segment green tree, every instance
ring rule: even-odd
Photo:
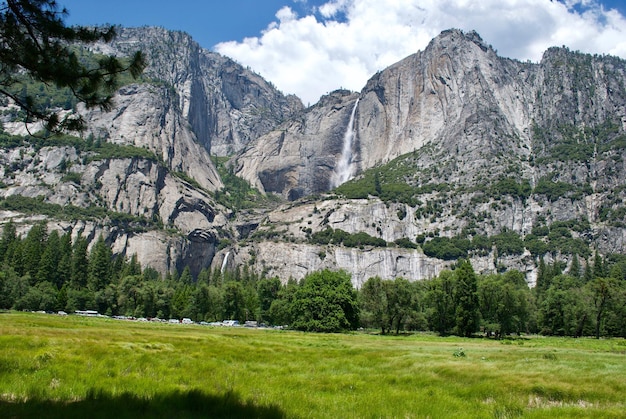
[[[45,249],[45,245],[47,238],[47,228],[45,222],[41,222],[32,226],[23,242],[22,251],[22,255],[25,273],[30,274],[31,280],[36,281],[38,277],[39,264],[43,253]]]
[[[259,302],[260,314],[261,321],[268,321],[272,324],[272,320],[270,314],[270,308],[274,300],[278,299],[282,286],[279,278],[275,277],[273,278],[264,278],[259,281],[257,285],[257,290]]]
[[[523,279],[523,275],[517,271],[510,271],[503,275],[491,275],[478,280],[478,290],[480,311],[485,329],[492,331],[499,331],[503,335],[515,332],[519,333],[526,329],[529,313],[528,301],[530,294],[530,290]]]
[[[298,330],[322,332],[336,332],[354,329],[358,326],[359,307],[357,301],[356,292],[352,286],[349,274],[344,271],[337,271],[324,270],[309,274],[304,278],[301,286],[296,290],[291,307],[293,318],[292,326]]]
[[[207,309],[204,313],[205,320],[210,321],[220,321],[224,320],[224,297],[222,289],[212,285],[209,285],[206,290]]]
[[[191,292],[192,290],[190,286],[182,284],[176,287],[173,293],[171,300],[171,310],[170,314],[171,318],[178,319],[191,316]]]
[[[224,285],[224,315],[226,319],[238,320],[238,321],[242,322],[246,320],[246,309],[244,288],[240,282],[230,281]]]
[[[543,334],[565,336],[579,336],[583,335],[586,329],[590,330],[592,315],[590,308],[590,299],[588,289],[582,288],[579,281],[568,275],[561,275],[552,279],[552,284],[545,294],[544,298],[539,304],[539,325]]]
[[[17,300],[18,300],[28,292],[29,286],[27,278],[19,276],[11,267],[0,270],[0,309],[8,309],[12,308]]]
[[[83,236],[79,236],[73,246],[71,265],[71,275],[70,284],[72,288],[79,289],[87,286],[88,274],[88,266],[89,262],[88,255],[88,242]]]
[[[110,247],[105,242],[101,234],[93,246],[89,257],[88,270],[88,286],[90,290],[95,291],[103,289],[110,283],[112,268],[112,252]]]
[[[613,278],[601,278],[597,277],[591,282],[587,284],[590,293],[593,306],[593,310],[595,315],[595,330],[594,330],[596,339],[600,339],[601,332],[605,318],[606,312],[609,308],[613,296],[617,291],[617,281]]]
[[[58,290],[56,288],[53,284],[47,281],[43,281],[36,284],[36,285],[29,288],[25,295],[18,299],[15,304],[15,308],[19,310],[40,310],[51,311],[56,308]]]
[[[271,303],[269,313],[271,324],[278,325],[288,325],[292,323],[293,317],[291,309],[293,305],[296,293],[300,286],[292,279],[290,279],[285,286],[282,287],[278,294],[278,298]]]
[[[445,270],[440,273],[440,275],[429,282],[426,294],[427,312],[427,319],[430,329],[435,331],[442,335],[448,334],[455,325],[455,312],[456,308],[454,300],[454,292],[456,279],[451,271]]]
[[[79,43],[88,44],[101,41],[108,42],[116,36],[115,27],[91,28],[77,26],[69,27],[65,25],[63,20],[67,13],[65,9],[60,10],[55,0],[7,0],[0,5],[0,32],[2,39],[0,46],[0,93],[12,99],[18,106],[24,110],[29,118],[43,120],[48,131],[69,130],[81,130],[84,126],[84,122],[80,116],[73,112],[61,120],[57,113],[35,105],[34,97],[27,92],[24,81],[32,80],[62,88],[66,88],[80,101],[88,107],[100,107],[104,109],[110,109],[113,94],[118,85],[120,73],[129,72],[135,78],[139,76],[146,64],[142,53],[137,52],[127,64],[114,56],[104,56],[92,63],[81,60],[73,44]]]
[[[392,281],[383,281],[383,289],[385,290],[387,305],[386,319],[388,323],[388,330],[394,327],[397,335],[402,328],[412,309],[412,288],[410,282],[403,278],[397,278]]]
[[[456,307],[456,325],[457,333],[467,337],[471,337],[473,333],[479,330],[479,321],[480,317],[478,296],[477,289],[477,279],[472,266],[468,260],[463,260],[454,272],[456,277],[456,291],[455,295]]]
[[[4,262],[11,260],[11,256],[10,251],[12,247],[17,240],[16,229],[15,225],[12,219],[8,219],[10,220],[4,224],[2,236],[0,240],[0,263]]]
[[[72,244],[71,233],[67,232],[61,236],[59,246],[59,259],[57,267],[57,275],[55,284],[60,289],[71,280],[72,270]]]
[[[117,300],[117,306],[119,313],[128,316],[134,316],[137,309],[142,306],[143,300],[143,294],[142,290],[143,282],[143,278],[139,275],[129,275],[122,278],[119,282]]]
[[[60,252],[60,238],[58,232],[55,230],[50,233],[47,239],[44,250],[41,256],[37,272],[37,282],[49,281],[57,287],[57,289],[60,289],[60,279],[58,273],[58,267],[60,260],[61,253]]]
[[[607,276],[607,272],[605,272],[605,268],[604,263],[602,257],[598,252],[597,250],[596,250],[594,258],[593,267],[592,273],[594,278],[599,278]]]
[[[387,305],[386,294],[383,288],[383,282],[381,278],[377,276],[368,279],[361,288],[359,292],[361,312],[361,321],[369,326],[380,328],[382,334],[386,334],[386,329],[387,323],[384,319]]]
[[[623,320],[626,319],[626,280],[622,279],[623,280],[615,280],[613,283],[614,287],[612,291],[611,296],[605,316],[605,320],[603,324],[607,334],[613,336],[617,336],[626,338],[626,322]]]
[[[191,274],[190,267],[186,265],[179,279],[180,282],[187,285],[191,285],[193,282],[193,278]]]

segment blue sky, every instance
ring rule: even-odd
[[[120,24],[124,26],[161,26],[169,29],[182,30],[188,33],[205,48],[210,49],[220,42],[236,40],[241,41],[246,37],[257,36],[273,21],[278,10],[285,6],[291,7],[301,15],[311,12],[314,7],[321,5],[324,1],[295,2],[291,0],[127,0],[56,0],[59,5],[68,9],[69,16],[66,22],[70,24]]]
[[[341,87],[359,91],[374,73],[425,47],[430,40],[444,29],[455,28],[475,30],[503,56],[525,60],[538,61],[547,47],[564,45],[584,52],[617,55],[626,59],[626,0],[291,0],[57,0],[58,4],[69,10],[68,24],[94,25],[107,23],[128,26],[154,25],[187,32],[204,47],[224,54],[253,69],[272,82],[285,93],[296,93],[306,104],[316,102],[320,95]]]

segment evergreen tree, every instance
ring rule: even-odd
[[[258,301],[259,299],[260,316],[262,321],[269,321],[271,322],[269,313],[272,302],[280,297],[279,295],[282,285],[279,279],[277,277],[273,278],[265,278],[260,280],[257,285]]]
[[[193,284],[193,278],[191,274],[190,267],[186,266],[183,271],[180,277],[179,281],[184,284],[189,285]]]
[[[207,309],[204,313],[205,320],[210,321],[221,321],[225,319],[224,312],[224,294],[222,289],[212,285],[209,285],[206,289],[206,297]]]
[[[142,271],[140,263],[138,262],[137,255],[135,252],[126,266],[124,271],[124,275],[141,275]]]
[[[587,283],[591,282],[593,279],[593,269],[590,262],[587,259],[586,261],[585,267],[583,275],[583,280],[586,284]]]
[[[216,286],[221,287],[221,286],[223,282],[223,276],[220,268],[217,267],[213,269],[213,270],[210,281],[210,284]]]
[[[60,240],[59,251],[60,255],[57,270],[57,281],[56,286],[60,289],[71,280],[72,264],[72,251],[73,253],[72,244],[71,233],[67,232],[61,236]]]
[[[59,252],[60,248],[60,238],[56,230],[51,232],[47,239],[43,253],[40,260],[37,275],[37,282],[47,281],[53,284],[57,289],[60,289],[60,279],[58,273],[58,269],[61,253]]]
[[[145,281],[156,281],[161,279],[161,277],[160,273],[153,268],[148,266],[144,269],[142,274]]]
[[[456,292],[455,296],[456,304],[456,325],[457,333],[466,337],[471,337],[473,333],[479,330],[479,305],[477,289],[477,279],[470,261],[464,260],[454,271],[456,278]]]
[[[89,261],[87,253],[88,245],[87,240],[81,236],[79,236],[76,241],[73,247],[71,266],[71,278],[70,283],[72,288],[77,289],[83,288],[87,286],[88,272]]]
[[[11,256],[9,252],[13,244],[17,241],[16,228],[14,223],[12,219],[8,219],[10,220],[4,224],[3,229],[2,237],[0,239],[0,265],[3,261],[5,262],[11,259]]]
[[[26,275],[25,269],[23,249],[24,249],[24,240],[15,240],[9,247],[7,251],[7,264],[20,276]]]
[[[109,246],[105,242],[101,234],[93,247],[89,256],[88,273],[87,281],[88,287],[91,291],[95,291],[103,289],[110,283],[112,270],[112,252]]]
[[[72,131],[82,129],[84,124],[79,114],[71,113],[61,121],[56,113],[35,105],[34,97],[26,92],[25,86],[28,81],[33,80],[61,88],[68,88],[71,93],[88,107],[110,108],[113,95],[118,85],[119,74],[129,71],[134,78],[139,76],[145,66],[145,59],[138,51],[126,66],[119,58],[111,56],[102,57],[90,64],[80,59],[72,44],[81,43],[109,42],[116,36],[115,27],[91,28],[77,26],[67,27],[63,20],[67,14],[66,9],[59,10],[56,0],[6,0],[0,9],[0,32],[2,39],[0,46],[0,94],[10,97],[14,103],[25,111],[29,119],[38,119],[44,121],[47,129],[51,131],[68,129]]]
[[[604,263],[602,258],[598,251],[596,250],[594,258],[593,267],[592,274],[593,272],[593,278],[601,278],[607,276],[604,267]]]
[[[40,223],[33,225],[23,243],[22,252],[23,261],[25,273],[29,274],[34,286],[34,283],[38,277],[39,264],[45,248],[45,244],[47,240],[47,228],[45,222],[40,222]]]
[[[223,286],[224,294],[224,316],[228,319],[237,320],[243,323],[246,319],[246,310],[244,288],[240,282],[230,281]]]
[[[118,282],[124,276],[124,272],[126,272],[128,263],[124,256],[120,255],[114,258],[112,257],[110,268],[109,280],[113,282]]]

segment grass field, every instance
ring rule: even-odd
[[[148,417],[178,418],[211,417],[324,418],[446,418],[525,418],[626,417],[626,341],[622,339],[603,340],[531,337],[527,339],[498,341],[481,339],[445,338],[430,335],[384,336],[364,334],[309,334],[287,331],[126,322],[108,319],[24,313],[0,313],[0,418],[48,417],[125,418]]]

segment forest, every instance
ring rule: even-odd
[[[205,269],[194,279],[188,268],[163,276],[150,267],[142,268],[135,258],[114,257],[110,248],[100,236],[89,250],[87,238],[48,230],[44,222],[37,224],[23,237],[17,234],[14,222],[4,224],[0,242],[0,309],[47,311],[97,310],[100,314],[150,318],[173,319],[189,318],[195,321],[254,320],[260,324],[286,326],[298,330],[324,332],[339,332],[359,329],[378,330],[381,334],[430,331],[443,335],[473,336],[479,334],[497,337],[532,333],[560,336],[626,337],[626,280],[624,276],[626,260],[618,256],[594,257],[581,263],[575,255],[567,271],[561,262],[547,263],[539,258],[537,285],[529,288],[522,273],[513,270],[487,275],[476,274],[470,262],[462,259],[436,277],[414,283],[400,277],[388,281],[377,277],[370,278],[358,289],[353,288],[349,274],[343,271],[320,271],[311,273],[299,281],[265,277],[244,266],[231,270]]]

